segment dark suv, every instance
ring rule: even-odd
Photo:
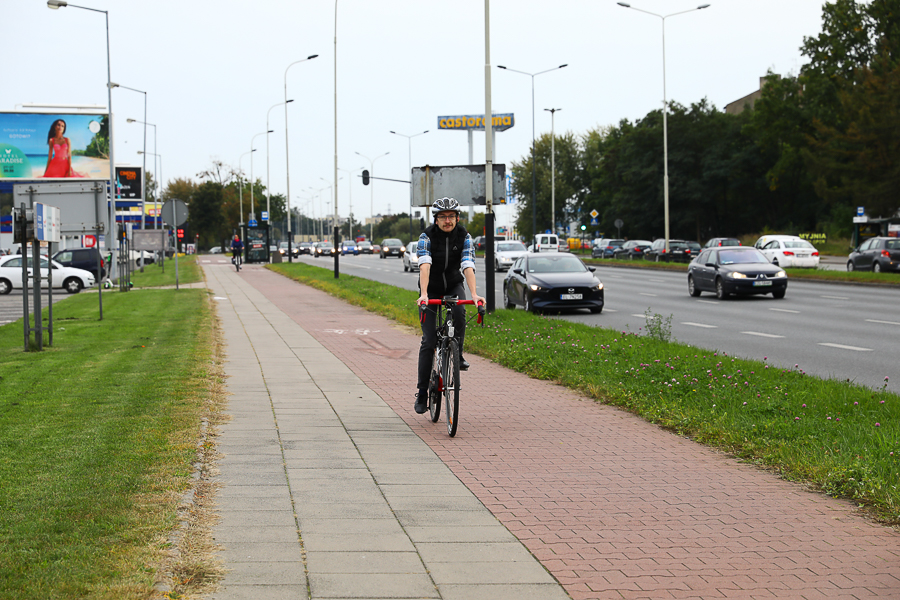
[[[76,268],[91,272],[98,284],[105,279],[106,273],[106,262],[101,256],[99,261],[100,267],[100,272],[99,277],[97,270],[98,258],[100,255],[99,250],[95,248],[71,248],[60,250],[54,254],[52,258],[64,266]]]
[[[384,259],[388,256],[396,256],[401,259],[402,259],[405,249],[401,240],[392,238],[382,240],[380,247],[380,258]]]

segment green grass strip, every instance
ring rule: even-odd
[[[824,380],[805,374],[800,367],[779,370],[763,360],[736,359],[725,352],[705,350],[667,340],[665,318],[648,314],[648,329],[637,332],[614,330],[541,317],[519,310],[499,310],[487,317],[485,328],[467,328],[466,349],[529,376],[557,382],[604,403],[622,407],[651,422],[764,467],[776,470],[786,479],[802,482],[834,496],[846,498],[873,510],[879,518],[890,523],[900,523],[900,397],[883,389],[875,390],[846,381]],[[274,271],[417,329],[416,293],[344,274],[336,281],[331,270],[295,263],[269,266]]]
[[[137,269],[132,272],[131,277],[132,284],[136,288],[175,286],[176,277],[175,258],[167,258],[163,267],[161,263],[156,263],[145,265],[143,274]],[[198,257],[198,255],[188,255],[178,257],[178,285],[202,282],[203,278],[198,259],[208,259],[208,257]]]
[[[150,598],[160,553],[175,522],[175,510],[181,493],[190,486],[201,414],[210,386],[209,364],[214,343],[213,322],[205,290],[134,290],[103,294],[104,319],[98,321],[97,294],[81,293],[54,304],[54,345],[41,352],[22,352],[22,320],[0,327],[0,585],[1,599]]]

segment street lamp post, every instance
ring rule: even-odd
[[[349,214],[348,221],[348,238],[351,242],[354,240],[353,231],[353,221],[352,198],[352,178],[353,174],[362,170],[362,167],[355,169],[339,169],[347,174],[348,180]]]
[[[284,104],[285,108],[285,130],[286,152],[286,176],[287,189],[286,194],[288,218],[288,252],[289,262],[292,262],[292,236],[290,200],[291,195],[290,188],[290,174],[288,122],[288,113],[287,106],[288,102],[287,93],[287,73],[291,66],[316,58],[319,55],[315,54],[309,56],[305,59],[293,62],[285,69],[284,82],[285,100]]]
[[[250,220],[256,220],[255,209],[253,186],[254,185],[253,176],[253,156],[251,153],[250,159],[251,163],[250,194],[251,205]],[[261,132],[253,136],[251,140],[251,147],[250,152],[256,151],[253,148],[253,143],[258,136],[262,135],[266,135],[272,131],[268,130],[265,132]]]
[[[410,237],[413,238],[412,211],[412,187],[411,164],[411,139],[418,136],[426,134],[430,130],[424,130],[426,131],[411,135],[402,134],[395,131],[390,131],[390,133],[407,138],[408,142],[408,170],[407,174],[410,178],[410,211],[409,215],[410,231]],[[428,209],[426,207],[426,216],[430,217]],[[430,218],[426,220],[426,222],[431,219]]]
[[[118,87],[139,93],[144,94],[144,120],[146,122],[147,114],[147,92],[115,83],[111,83],[112,87]],[[146,153],[147,125],[144,121],[143,142],[144,157],[142,169],[142,177],[146,172]],[[142,186],[142,191],[141,195],[142,203],[141,224],[140,229],[145,229],[145,221],[146,206],[145,195],[143,192],[143,182],[141,182]],[[143,271],[143,258],[141,255],[140,262],[140,267],[142,273]],[[129,122],[128,118],[126,121]]]
[[[273,132],[273,130],[269,129],[269,117],[272,109],[282,105],[286,107],[288,103],[293,102],[293,99],[273,105],[267,112],[267,127],[266,138],[267,160],[267,182],[266,180],[267,217],[266,222],[268,235],[271,236],[271,218],[270,195],[270,163],[269,140],[269,133]]]
[[[562,110],[561,108],[555,108],[547,109],[543,109],[551,113],[551,228],[554,233],[556,232],[555,225],[555,112]]]
[[[111,252],[110,279],[114,279],[117,275],[115,267],[118,257],[115,205],[116,188],[115,183],[115,172],[113,126],[112,119],[113,114],[112,105],[112,90],[109,30],[109,20],[107,11],[71,4],[63,0],[48,0],[47,5],[50,9],[56,10],[62,7],[72,7],[104,14],[106,27],[107,65],[107,77],[108,109],[109,113],[108,120],[109,164],[109,191],[110,195],[109,210],[109,229],[106,233],[106,243]]]
[[[537,233],[536,216],[536,170],[535,139],[535,111],[534,88],[534,78],[538,75],[561,69],[567,66],[567,63],[554,68],[535,73],[521,71],[498,65],[498,68],[522,74],[531,77],[532,105],[532,172],[533,178],[532,201],[532,206],[533,226],[532,237]],[[555,224],[551,223],[551,232],[555,234]]]
[[[239,171],[238,175],[239,185],[239,198],[240,204],[239,227],[244,226],[243,213],[242,190],[243,190],[242,171],[242,161],[243,157],[248,155],[257,150],[252,149],[251,150],[242,154],[239,159]]]
[[[145,103],[145,120],[141,121],[130,118],[125,119],[127,123],[139,123],[144,125],[144,150],[146,153],[146,127],[150,126],[154,128],[154,149],[153,153],[147,153],[154,156],[154,175],[158,178],[157,184],[158,188],[161,184],[159,180],[159,174],[156,168],[157,136],[157,132],[156,125],[146,122],[146,102]],[[144,215],[142,218],[142,229],[143,227],[143,221],[146,217],[146,194],[143,186],[142,189],[142,196],[144,196]],[[155,214],[154,216],[154,228],[159,229],[159,223]],[[158,210],[159,191],[157,191],[157,200],[154,206],[154,211]],[[146,182],[146,162],[144,162],[144,174],[143,176]]]
[[[665,251],[669,251],[670,228],[669,209],[669,189],[668,166],[667,139],[667,115],[668,109],[666,91],[666,80],[665,41],[665,19],[669,17],[708,8],[711,4],[706,4],[700,5],[695,8],[666,15],[662,15],[634,7],[625,2],[617,2],[618,5],[660,18],[662,26],[662,51],[663,73],[663,106],[664,160],[664,219]]]
[[[370,242],[374,243],[373,231],[374,223],[374,179],[370,183],[370,210],[371,214],[370,229]],[[370,178],[374,176],[374,162],[379,159],[389,154],[390,152],[385,153],[372,159],[358,152],[354,152],[358,155],[364,158],[370,162]]]

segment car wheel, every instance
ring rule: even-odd
[[[83,287],[82,281],[76,277],[70,277],[64,281],[63,287],[68,294],[74,294],[80,292]]]
[[[729,295],[725,290],[723,281],[721,278],[717,278],[715,283],[716,291],[716,297],[721,300],[727,299]]]
[[[529,312],[536,314],[538,314],[538,312],[533,305],[528,295],[526,293],[525,298],[524,311]]]
[[[847,266],[847,271],[850,272],[854,271],[855,270],[855,266],[853,262],[852,261],[848,261]]]
[[[688,277],[688,288],[689,294],[693,297],[699,297],[701,294],[701,290],[695,286],[695,282],[691,274]]]
[[[592,307],[588,310],[593,314],[598,314],[602,312],[602,307]]]
[[[880,273],[882,272],[882,268],[879,262],[875,261],[873,265],[873,272],[876,273]]]
[[[11,282],[5,279],[0,279],[0,295],[6,295],[10,293],[12,289]]]
[[[408,266],[404,263],[404,272],[409,272],[409,270],[410,270]]]
[[[504,308],[512,310],[515,309],[515,303],[511,302],[509,298],[507,286],[505,284],[503,287],[503,304]]]
[[[786,290],[776,290],[778,291],[773,291],[773,297],[776,299],[781,299],[785,298]]]

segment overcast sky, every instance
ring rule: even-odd
[[[76,0],[79,5],[109,11],[112,82],[149,92],[147,121],[156,124],[164,179],[193,178],[217,159],[237,168],[240,156],[251,149],[252,136],[266,131],[268,114],[270,186],[273,192],[286,192],[285,121],[284,102],[286,66],[315,53],[318,58],[291,67],[287,73],[292,204],[321,217],[330,190],[312,193],[333,181],[334,131],[335,0]],[[485,103],[484,1],[337,0],[337,44],[338,156],[340,168],[356,170],[370,165],[357,152],[372,158],[390,152],[375,163],[375,176],[408,180],[408,165],[456,165],[468,162],[467,133],[437,130],[437,116],[483,114]],[[491,0],[492,107],[495,113],[515,113],[515,127],[497,135],[496,161],[507,165],[527,154],[532,138],[531,77],[498,69],[497,64],[533,74],[566,63],[568,67],[534,77],[534,114],[536,135],[551,131],[551,117],[543,108],[561,108],[555,119],[556,131],[582,134],[594,128],[640,118],[663,104],[662,20],[618,5],[614,0]],[[821,0],[711,0],[709,8],[665,19],[667,98],[686,105],[705,98],[719,108],[758,89],[760,77],[767,72],[796,73],[804,62],[799,50],[805,36],[816,36],[821,28]],[[0,110],[15,111],[24,103],[107,105],[107,68],[104,14],[73,7],[50,10],[44,0],[3,0],[0,5],[4,52]],[[351,192],[357,220],[370,215],[370,189],[374,189],[374,213],[407,212],[409,193],[406,184],[376,181],[373,188],[364,187],[356,174],[340,173],[339,212],[346,217]],[[140,165],[144,129],[125,118],[143,119],[143,94],[117,88],[112,92],[116,164]],[[691,0],[631,0],[631,6],[664,15],[696,8]],[[266,135],[254,142],[253,175],[266,183]],[[474,161],[484,163],[484,133],[475,133]],[[499,223],[509,223],[514,208],[498,208]],[[429,129],[429,133],[408,140],[389,131],[412,135]],[[148,152],[153,152],[153,128],[148,129]],[[249,177],[250,154],[241,163]]]

